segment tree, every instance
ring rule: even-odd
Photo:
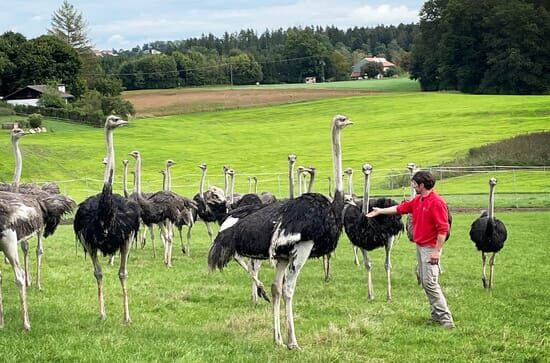
[[[66,103],[59,94],[57,87],[57,83],[49,82],[45,90],[42,94],[38,102],[39,106],[53,108],[65,108]]]
[[[380,73],[381,75],[383,71],[383,67],[381,63],[377,62],[368,62],[361,68],[361,73],[366,75],[369,78],[376,78]]]
[[[73,5],[66,0],[64,0],[62,5],[52,16],[52,28],[48,30],[49,34],[53,35],[64,41],[72,47],[80,51],[90,49],[91,45],[87,35],[87,25],[81,13],[76,10]]]
[[[260,65],[255,61],[253,57],[245,53],[239,52],[241,54],[235,54],[227,58],[227,62],[229,63],[230,67],[230,71],[232,75],[232,80],[233,84],[239,85],[248,84],[253,84],[262,80],[263,74]]]
[[[320,60],[328,59],[330,42],[326,36],[320,34],[316,34],[311,28],[303,29],[292,29],[288,31],[286,41],[284,45],[284,54],[286,58],[292,60],[283,65],[282,71],[287,74],[286,82],[303,82],[303,78],[307,76],[315,76],[321,79],[322,68]]]

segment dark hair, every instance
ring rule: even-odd
[[[434,176],[428,171],[418,171],[413,175],[412,180],[416,182],[418,185],[423,184],[426,189],[431,190],[434,186],[436,181],[435,180]]]

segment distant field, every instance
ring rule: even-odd
[[[133,120],[128,127],[116,130],[115,140],[117,156],[116,189],[120,190],[121,162],[131,150],[140,150],[143,157],[143,186],[146,191],[159,190],[161,183],[159,171],[166,159],[173,158],[178,164],[173,168],[174,190],[187,196],[198,192],[199,173],[198,164],[205,161],[209,166],[208,184],[223,185],[221,166],[227,163],[237,171],[236,192],[248,191],[247,176],[258,175],[260,190],[269,190],[283,197],[287,192],[286,171],[288,153],[298,154],[297,165],[315,166],[318,172],[315,190],[326,192],[331,160],[329,133],[330,120],[337,112],[349,116],[355,123],[342,133],[344,167],[353,167],[356,171],[354,181],[356,193],[361,193],[362,177],[358,171],[365,161],[374,165],[372,193],[402,195],[404,191],[392,189],[385,176],[405,172],[407,162],[414,161],[421,167],[435,165],[465,155],[469,148],[504,139],[520,133],[549,130],[550,97],[545,96],[483,96],[441,93],[416,93],[391,93],[303,102],[294,104]],[[24,181],[59,181],[64,191],[79,200],[101,189],[102,169],[101,161],[104,154],[103,130],[73,124],[47,121],[48,133],[26,136],[21,142],[25,163],[22,177]],[[522,172],[501,174],[497,192],[539,193],[543,204],[548,205],[549,179],[546,171],[536,173]],[[486,193],[488,174],[478,174],[466,177],[446,179],[437,186],[444,194]],[[0,180],[10,180],[13,172],[13,156],[7,132],[2,130],[0,140]],[[480,206],[486,205],[482,197]],[[525,200],[529,206],[534,202]],[[470,207],[472,202],[464,201]]]
[[[389,79],[318,83],[314,84],[293,84],[273,85],[200,87],[159,90],[144,90],[124,92],[123,97],[134,104],[136,111],[136,116],[140,118],[147,117],[225,110],[247,107],[272,105],[301,102],[311,100],[359,95],[367,93],[388,92],[412,92],[419,91],[419,83],[403,77]]]

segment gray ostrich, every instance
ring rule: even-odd
[[[470,237],[476,247],[482,254],[482,281],[484,288],[491,290],[493,283],[495,255],[502,249],[507,238],[507,231],[503,222],[495,218],[494,207],[494,192],[497,182],[496,178],[489,178],[489,201],[488,210],[481,213],[481,216],[472,223],[470,231]],[[490,253],[492,254],[489,261],[490,271],[489,280],[486,279],[486,255]]]
[[[222,269],[236,254],[257,259],[270,259],[276,263],[276,271],[272,286],[273,310],[273,334],[276,344],[284,345],[280,327],[280,312],[281,298],[285,300],[286,322],[288,337],[286,345],[289,349],[298,348],[294,327],[293,308],[293,298],[298,276],[307,259],[320,257],[331,252],[336,248],[342,228],[342,213],[344,205],[342,181],[342,163],[340,137],[340,130],[353,123],[344,116],[337,115],[332,119],[331,132],[333,163],[333,174],[335,181],[335,194],[332,203],[325,195],[314,193],[306,193],[295,199],[269,204],[244,217],[231,227],[219,233],[209,252],[208,262],[211,269]]]
[[[19,139],[27,134],[21,129],[16,128],[11,131],[11,140],[15,158],[15,167],[13,179],[11,187],[8,191],[29,195],[39,200],[51,197],[58,199],[60,203],[63,203],[67,208],[62,214],[69,213],[75,208],[75,202],[71,199],[61,194],[58,186],[53,183],[48,183],[40,187],[33,184],[20,184],[22,170],[23,160],[22,154],[19,145]],[[36,280],[35,285],[38,290],[42,290],[41,283],[41,270],[43,250],[43,243],[42,239],[44,230],[41,229],[36,232],[37,239],[36,254]],[[29,254],[29,246],[28,241],[31,236],[26,236],[20,240],[24,258],[25,283],[27,287],[31,285],[31,280]]]

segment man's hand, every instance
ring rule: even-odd
[[[370,218],[378,216],[380,213],[380,209],[382,208],[374,207],[373,206],[373,210],[367,214],[366,213],[366,217]]]
[[[433,250],[430,256],[430,264],[435,265],[436,265],[439,263],[440,255],[441,254],[440,250]]]

